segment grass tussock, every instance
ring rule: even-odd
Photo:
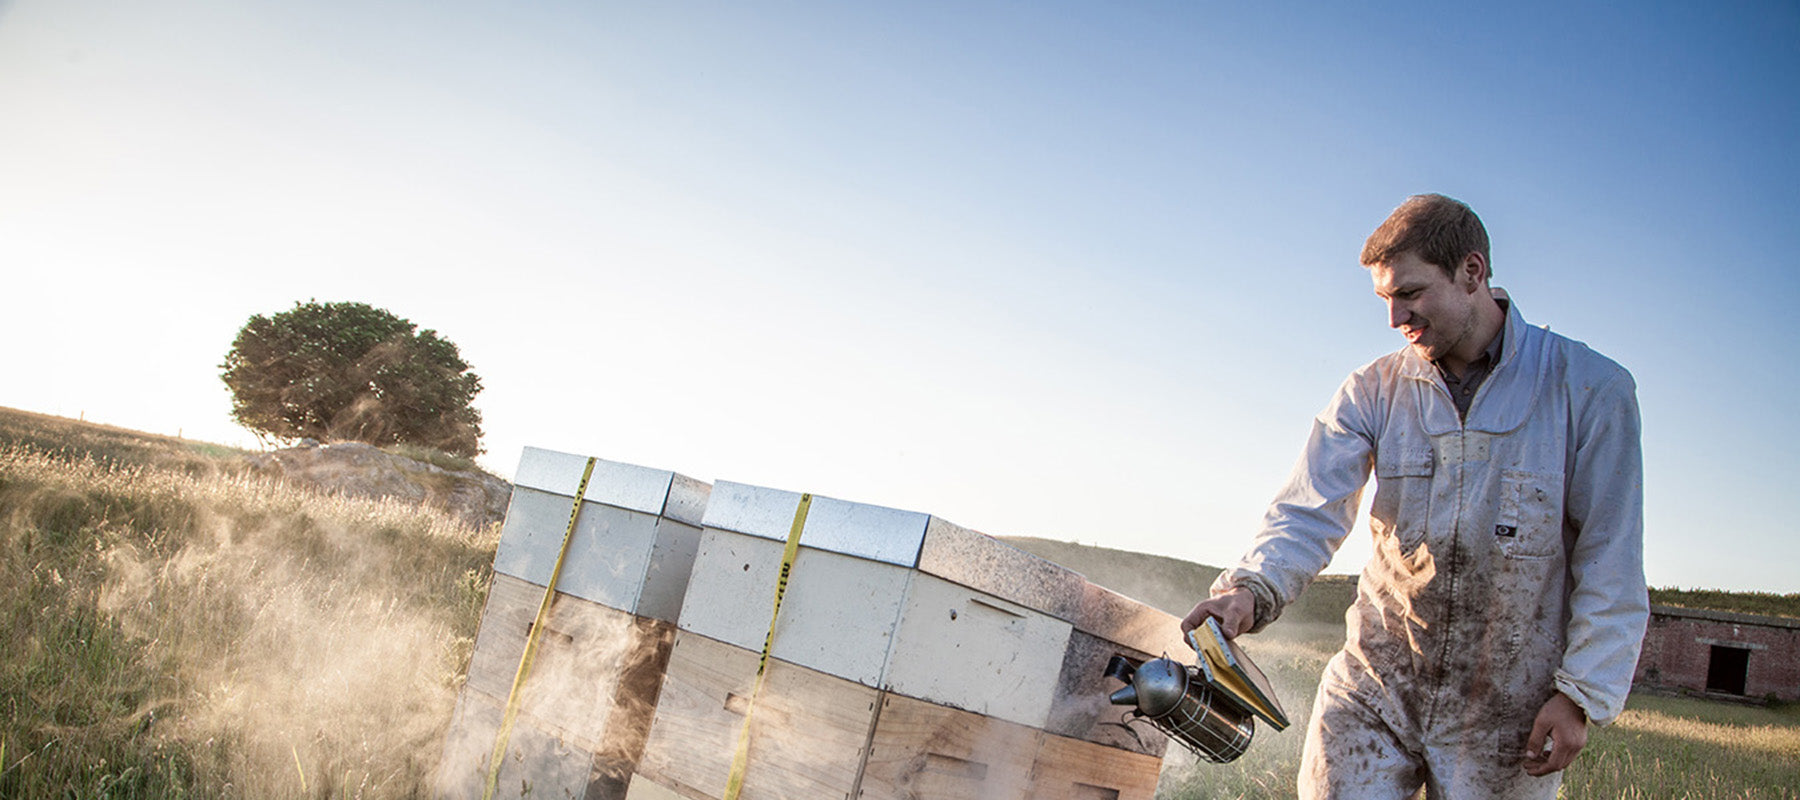
[[[51,448],[15,436],[0,448],[0,611],[0,796],[94,798],[261,797],[408,797],[423,794],[473,641],[497,531],[472,529],[449,517],[411,505],[322,495],[247,476],[179,444],[129,442],[95,453],[93,440]]]

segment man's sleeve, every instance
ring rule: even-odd
[[[1249,632],[1259,631],[1275,620],[1328,563],[1353,526],[1362,491],[1371,468],[1375,434],[1368,422],[1371,400],[1358,386],[1360,373],[1346,380],[1325,410],[1316,417],[1305,449],[1286,483],[1266,512],[1263,527],[1240,562],[1221,573],[1212,586],[1215,592],[1241,586],[1250,590],[1256,601],[1255,621]]]
[[[1640,422],[1634,382],[1622,368],[1612,380],[1596,388],[1588,402],[1577,402],[1576,447],[1564,510],[1575,535],[1569,554],[1570,586],[1570,616],[1566,649],[1555,679],[1558,690],[1576,702],[1597,725],[1609,724],[1624,708],[1648,618],[1648,596],[1643,570],[1642,468]]]

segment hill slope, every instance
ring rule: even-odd
[[[1185,614],[1206,592],[1221,568],[1167,557],[1075,543],[1025,537],[1004,537],[1005,542],[1081,573],[1094,582],[1178,616]],[[1800,593],[1786,594],[1665,587],[1649,589],[1651,602],[1656,604],[1800,619]],[[1339,624],[1356,593],[1355,575],[1321,575],[1284,614],[1282,619]]]
[[[1004,541],[1027,552],[1079,572],[1093,582],[1172,614],[1184,615],[1197,600],[1204,597],[1219,568],[1163,556],[1029,537],[1003,537]]]
[[[510,483],[483,471],[467,460],[407,447],[383,449],[360,443],[312,444],[260,453],[110,426],[0,407],[0,445],[27,448],[72,461],[89,460],[102,467],[135,467],[174,470],[193,476],[212,475],[259,476],[330,494],[370,499],[390,498],[450,513],[479,528],[502,521],[511,492]]]
[[[1004,537],[1010,544],[1081,573],[1091,581],[1177,616],[1183,616],[1204,596],[1221,568],[1168,557],[1029,537]],[[1321,575],[1283,614],[1282,620],[1341,624],[1344,612],[1355,598],[1355,576]]]

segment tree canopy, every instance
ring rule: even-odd
[[[286,442],[308,437],[322,441],[357,441],[378,445],[405,444],[429,447],[460,457],[480,454],[480,413],[470,404],[483,387],[452,342],[388,311],[357,302],[320,303],[311,301],[269,316],[255,315],[240,329],[221,367],[223,380],[233,392],[233,420],[260,436]]]

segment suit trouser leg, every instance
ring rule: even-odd
[[[1299,797],[1305,800],[1400,800],[1414,796],[1426,780],[1426,764],[1417,747],[1404,741],[1374,709],[1329,678],[1321,681],[1307,733],[1298,781]]]

